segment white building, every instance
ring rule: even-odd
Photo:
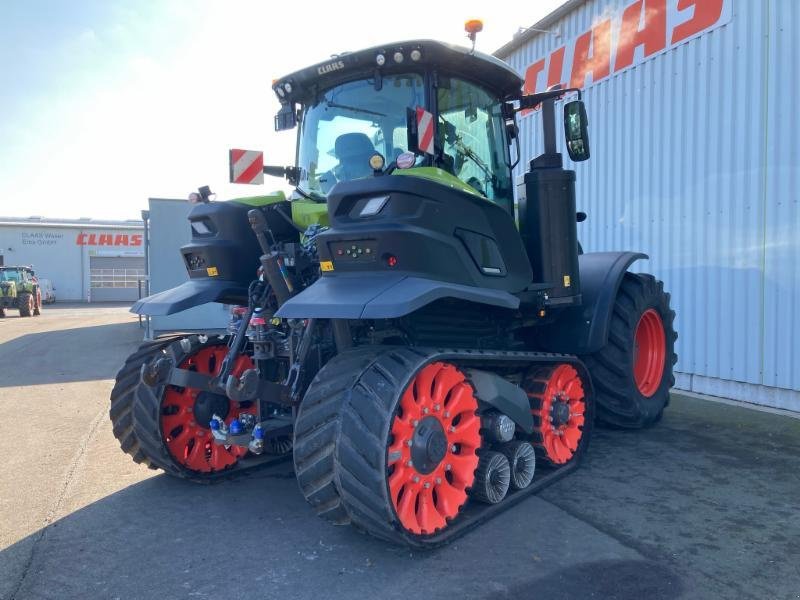
[[[38,218],[0,218],[0,265],[32,265],[39,277],[52,280],[58,301],[133,301],[139,297],[139,286],[145,275],[145,238],[142,220],[104,221],[88,219],[67,220]],[[141,283],[143,292],[147,288]]]
[[[590,124],[592,160],[576,165],[578,209],[589,213],[588,221],[579,225],[579,236],[586,250],[642,250],[652,257],[637,267],[664,279],[677,314],[679,388],[800,411],[800,181],[800,128],[795,93],[800,87],[797,40],[800,29],[800,1],[791,0],[571,0],[494,53],[525,75],[527,91],[541,91],[554,84],[583,88]],[[541,152],[540,114],[534,111],[520,120],[522,165]]]

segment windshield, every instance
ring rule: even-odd
[[[420,74],[385,75],[377,91],[373,78],[346,83],[326,91],[316,104],[308,106],[303,117],[297,165],[301,168],[299,188],[307,194],[323,197],[339,181],[346,181],[370,176],[373,172],[369,164],[369,157],[378,152],[385,157],[387,164],[407,150],[406,111],[424,105],[424,80]]]
[[[15,270],[2,270],[0,273],[0,281],[7,281],[20,282],[21,278],[19,272]]]
[[[443,140],[443,156],[444,168],[450,170],[465,183],[487,198],[510,210],[513,205],[513,192],[509,162],[508,148],[505,137],[505,125],[502,113],[502,102],[474,84],[455,78],[441,78],[437,96],[439,116],[439,138]]]

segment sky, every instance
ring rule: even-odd
[[[210,185],[220,199],[265,193],[286,187],[283,181],[267,177],[263,187],[228,184],[228,148],[264,150],[266,164],[293,164],[295,131],[273,132],[273,116],[280,107],[270,87],[272,80],[341,52],[403,39],[430,38],[468,46],[462,25],[466,19],[479,18],[485,23],[476,48],[489,54],[561,4],[563,0],[532,0],[508,9],[509,3],[493,3],[505,11],[496,14],[486,0],[414,4],[343,1],[269,2],[265,0],[0,0],[0,216],[135,219],[146,206],[148,197],[185,198],[200,185]]]

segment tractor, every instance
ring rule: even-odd
[[[33,269],[27,266],[0,266],[0,319],[6,316],[5,310],[10,308],[19,310],[20,317],[38,316],[41,314],[42,300],[40,285]]]
[[[265,174],[287,178],[294,191],[227,201],[212,201],[207,186],[192,195],[191,242],[180,250],[189,276],[184,284],[138,301],[131,310],[144,315],[166,315],[212,301],[232,305],[230,327],[226,335],[176,335],[145,342],[122,366],[112,392],[110,414],[117,439],[134,460],[178,477],[207,483],[244,469],[291,458],[301,493],[319,516],[334,524],[350,524],[379,538],[419,548],[441,545],[576,469],[587,449],[595,421],[619,428],[647,428],[661,419],[673,380],[675,334],[669,295],[656,277],[628,270],[647,255],[636,252],[583,252],[577,238],[578,223],[587,216],[576,210],[575,171],[564,168],[557,141],[558,122],[563,122],[566,149],[573,162],[589,159],[588,123],[580,89],[556,89],[524,96],[521,77],[504,62],[471,49],[428,40],[413,40],[342,54],[276,80],[273,85],[281,107],[275,118],[276,131],[297,130],[296,165],[262,167]],[[519,161],[518,112],[541,110],[543,153],[533,159],[515,184],[512,172]]]

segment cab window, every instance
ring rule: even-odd
[[[374,79],[363,79],[345,83],[324,92],[317,102],[305,108],[301,128],[298,164],[301,168],[299,188],[310,195],[325,196],[338,181],[346,181],[371,176],[373,172],[368,159],[377,152],[384,156],[388,165],[399,154],[407,150],[405,131],[406,110],[424,104],[424,81],[422,75],[411,73],[385,76],[376,90]]]
[[[487,198],[508,208],[513,206],[513,193],[501,101],[477,85],[455,78],[441,78],[437,94],[439,118],[437,134],[444,152],[444,167],[451,171],[465,183]]]

